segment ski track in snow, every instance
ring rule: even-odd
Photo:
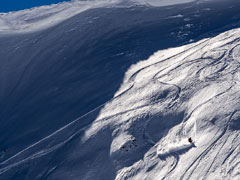
[[[202,157],[203,159],[204,157],[212,148],[224,135],[226,133],[228,126],[227,126],[219,136],[204,150],[197,158],[192,161],[192,162],[188,167],[187,169],[186,167],[186,170],[180,178],[181,180],[184,179],[185,176],[189,170],[193,169],[187,177],[186,179],[192,178],[191,177],[191,176],[195,170],[196,170],[198,165],[201,161]],[[229,120],[230,121],[235,112],[231,114]],[[197,166],[194,169],[194,165]],[[219,152],[221,149],[220,147],[220,149]],[[210,166],[212,166],[211,164]],[[196,162],[196,165],[195,164]],[[206,174],[205,175],[206,177]]]
[[[63,127],[56,131],[50,135],[44,138],[30,146],[4,161],[0,163],[0,166],[5,166],[5,167],[0,169],[0,174],[2,174],[11,168],[19,165],[29,160],[34,160],[32,159],[38,158],[47,154],[59,148],[68,142],[75,136],[80,132],[86,130],[91,124],[91,122],[83,127],[78,131],[68,138],[61,143],[57,144],[51,148],[50,149],[42,150],[39,152],[35,153],[32,155],[26,158],[9,165],[6,166],[6,165],[4,164],[8,164],[9,161],[14,161],[14,158],[16,158],[26,152],[32,150],[30,149],[46,141],[52,137],[57,135],[60,132],[66,129],[70,126],[72,126],[83,118],[101,108],[108,102],[105,103],[92,110],[80,117]],[[128,91],[133,87],[133,85],[129,85],[131,86],[124,91],[120,93],[109,101],[111,101],[121,96]],[[110,118],[109,116],[107,119]]]
[[[194,172],[201,161],[212,148],[225,134],[228,128],[228,124],[219,136],[195,159],[193,161],[186,169],[186,170],[183,174],[180,179],[184,179],[189,170],[193,169],[186,179],[189,179]],[[202,106],[210,102],[218,97],[223,95],[229,92],[236,84],[236,82],[232,82],[234,83],[227,88],[228,89],[223,89],[223,91],[217,94],[211,98],[204,102],[200,104],[192,110],[187,117],[183,119],[181,131],[183,131],[183,126],[184,122],[188,120],[191,115],[198,109]],[[224,58],[225,57],[229,58],[229,56],[231,56],[233,49],[239,45],[234,46],[229,52],[229,54],[227,54],[226,49],[224,49],[224,53],[217,59],[209,58],[207,59],[211,59],[213,62],[210,63],[210,65],[213,65],[218,61]],[[227,141],[229,137],[229,134],[225,139],[223,144],[222,144],[218,150],[217,154],[214,158],[210,164],[208,171],[206,172],[204,177],[206,178],[212,166],[220,152],[223,147]],[[170,58],[164,59],[163,60],[147,66],[140,69],[136,72],[133,74],[131,78],[135,77],[142,71],[164,61],[165,60],[173,58],[171,56]],[[174,170],[177,165],[178,161],[178,156],[175,154],[173,154],[176,159],[176,166],[173,167],[167,174],[163,179],[167,178],[170,173]],[[182,88],[175,84],[171,84],[164,82],[159,81],[159,83],[161,83],[165,85],[171,85],[177,88],[180,95],[181,89]],[[151,146],[157,144],[145,133],[144,137],[145,137],[147,142],[150,142]],[[198,70],[197,74],[200,74],[206,67],[206,66]],[[173,71],[181,66],[185,63],[190,63],[188,62],[184,62],[184,63],[179,65],[175,68],[170,70]],[[236,111],[231,114],[227,124],[230,122],[232,117]],[[153,79],[155,79],[161,71],[166,70],[164,69],[155,74]],[[192,62],[195,61],[197,62],[199,59],[199,61],[204,59],[206,58],[200,58],[196,60],[192,60]],[[236,38],[233,42],[238,42],[240,38]],[[236,73],[238,67],[231,72],[228,73],[232,73],[232,72]],[[187,58],[199,50],[197,48],[197,50],[188,56]],[[148,122],[146,123],[151,123],[151,118]],[[180,54],[175,55],[173,56],[177,56],[182,53],[178,53]],[[223,70],[224,68],[219,70],[219,72]],[[166,73],[161,76],[164,76],[168,73]],[[197,167],[193,168],[194,164],[195,166]],[[195,163],[196,163],[198,164],[196,166]],[[226,64],[226,62],[223,63]],[[174,65],[169,65],[172,66]],[[145,127],[147,126],[146,124]]]

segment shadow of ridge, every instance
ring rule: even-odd
[[[166,152],[164,152],[160,154],[158,154],[158,156],[161,160],[165,160],[168,158],[166,157],[173,156],[178,156],[184,154],[190,150],[191,149],[197,147],[193,142],[192,144],[181,146],[183,147],[177,147],[170,149]]]

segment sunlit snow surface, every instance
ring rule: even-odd
[[[113,26],[94,24],[97,28],[107,30],[100,33],[93,30],[95,36],[81,36],[82,30],[92,35],[92,30],[84,27],[101,18],[97,16],[90,18],[88,12],[84,17],[87,22],[82,22],[82,16],[76,17],[67,23],[39,34],[27,35],[18,43],[18,36],[2,37],[1,52],[3,58],[0,77],[1,119],[3,134],[0,138],[3,145],[7,146],[7,153],[1,152],[0,163],[0,179],[85,179],[89,180],[122,179],[150,180],[169,179],[240,179],[240,121],[240,71],[240,29],[236,28],[213,37],[204,38],[198,41],[177,47],[157,51],[145,60],[140,59],[136,62],[131,59],[143,51],[144,45],[136,49],[127,43],[121,46],[123,42],[116,38],[122,33],[128,34],[120,38],[125,38],[137,32],[132,26],[133,22],[137,24],[139,19],[130,21],[124,20],[132,29],[126,32],[121,30],[126,28],[120,18],[116,23],[106,18],[105,21],[113,23]],[[163,19],[175,19],[179,22],[178,18],[187,23],[182,28],[191,28],[188,18],[176,11]],[[132,60],[133,64],[125,70],[128,64],[121,59],[120,64],[114,64],[118,56]],[[112,83],[117,80],[121,79],[120,85],[116,91],[104,80]],[[145,38],[135,44],[153,45]],[[134,6],[125,12],[138,12],[138,8]],[[114,91],[113,96],[106,95],[105,90]],[[114,10],[106,8],[105,13],[113,14]],[[159,22],[151,17],[145,22]],[[183,38],[184,34],[178,33],[175,38]],[[188,142],[189,136],[193,138],[193,145]],[[142,8],[140,13],[147,12],[148,8]],[[75,27],[75,20],[79,21],[79,27]],[[77,112],[82,115],[75,119]],[[116,32],[117,37],[109,32]],[[120,43],[114,42],[115,37]],[[94,91],[90,88],[96,85]],[[116,68],[111,71],[108,67]],[[122,70],[124,75],[121,80]],[[89,61],[95,62],[89,65]],[[130,51],[131,47],[135,52]]]
[[[111,103],[107,103],[97,119],[86,132],[84,140],[90,139],[107,127],[114,127],[110,154],[119,169],[119,173],[117,179],[131,178],[136,179],[143,179],[151,177],[151,179],[160,179],[164,177],[168,179],[190,179],[188,178],[197,179],[205,178],[212,179],[239,179],[239,143],[239,131],[240,127],[239,116],[239,62],[238,49],[240,41],[240,29],[236,29],[222,34],[212,39],[205,39],[199,42],[178,48],[161,51],[157,52],[147,60],[132,66],[126,74],[123,87],[120,91],[121,93],[127,86],[131,88],[127,90],[119,97],[115,97]],[[138,157],[136,161],[126,162],[129,156]],[[187,140],[188,136],[194,138],[194,144],[189,144]],[[136,139],[137,148],[134,145],[132,139]],[[146,144],[154,146],[147,149]],[[180,115],[184,112],[184,116]],[[129,167],[125,167],[127,163]]]

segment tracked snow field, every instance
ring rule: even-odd
[[[112,99],[48,136],[0,163],[0,176],[9,179],[26,172],[25,177],[36,177],[36,179],[65,179],[71,177],[71,179],[108,179],[103,172],[99,171],[100,167],[107,171],[111,180],[114,176],[117,180],[130,179],[138,180],[143,179],[159,180],[164,179],[209,179],[213,180],[222,179],[240,179],[240,87],[240,75],[239,71],[240,65],[240,29],[234,29],[212,38],[204,39],[198,42],[179,47],[159,51],[155,53],[148,59],[131,66],[125,74],[121,87]],[[91,123],[82,128],[81,120],[91,118],[101,107],[101,110],[97,118]],[[188,138],[193,138],[194,143],[189,145]]]

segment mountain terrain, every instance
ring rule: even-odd
[[[78,180],[133,179],[157,180],[162,179],[209,179],[213,180],[226,179],[240,179],[240,110],[239,98],[240,80],[240,39],[239,12],[240,2],[236,0],[183,1],[110,1],[74,1],[20,11],[0,14],[0,123],[0,147],[2,151],[0,155],[0,179],[74,179]],[[187,141],[191,136],[193,143]]]

